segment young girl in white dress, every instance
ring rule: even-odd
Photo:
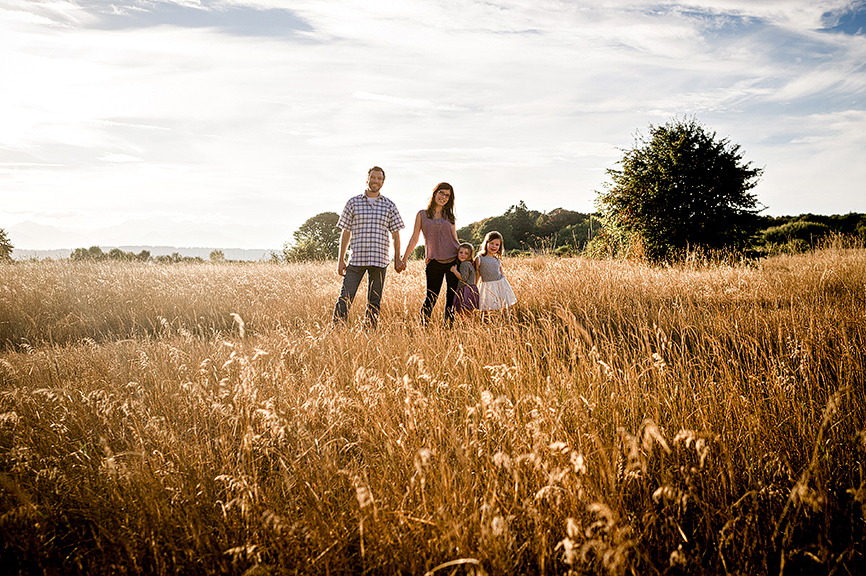
[[[502,236],[499,232],[491,231],[485,237],[480,251],[475,263],[480,276],[479,295],[479,309],[482,313],[482,317],[486,316],[489,311],[503,311],[508,313],[510,306],[514,305],[517,301],[516,297],[502,270],[501,254],[504,249]]]

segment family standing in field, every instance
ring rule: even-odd
[[[501,254],[504,250],[502,234],[492,231],[485,236],[477,258],[472,244],[458,242],[453,208],[455,200],[453,187],[445,181],[436,185],[426,208],[417,212],[413,232],[402,258],[399,231],[405,227],[396,205],[380,193],[385,179],[384,169],[375,166],[368,171],[366,193],[348,199],[336,226],[341,229],[337,271],[343,279],[340,294],[334,309],[333,324],[345,323],[352,302],[365,274],[368,278],[366,321],[371,328],[377,327],[386,271],[389,261],[389,234],[394,242],[394,267],[397,274],[406,269],[408,259],[423,233],[425,249],[426,296],[420,314],[422,326],[428,324],[444,281],[446,285],[444,323],[450,328],[456,316],[462,319],[472,316],[477,309],[483,317],[494,311],[508,312],[509,307],[518,302],[502,270]],[[347,248],[351,256],[346,264]]]

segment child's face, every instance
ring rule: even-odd
[[[501,240],[497,238],[498,239],[493,239],[488,242],[487,246],[487,250],[489,254],[494,255],[498,253],[501,246]]]
[[[466,261],[470,258],[470,254],[468,249],[466,248],[459,248],[457,256],[458,260],[462,262]]]

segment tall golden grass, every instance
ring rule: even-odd
[[[0,268],[0,563],[14,573],[481,574],[700,574],[863,574],[866,501],[866,249],[834,244],[812,254],[774,257],[756,264],[687,263],[658,268],[636,261],[541,258],[507,260],[506,270],[520,302],[509,319],[420,328],[417,318],[425,286],[418,262],[401,275],[389,270],[379,330],[362,329],[363,293],[352,307],[348,328],[331,329],[330,315],[339,287],[333,264],[152,266],[130,263],[22,263]]]

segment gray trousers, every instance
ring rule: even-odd
[[[366,317],[366,322],[371,329],[377,327],[385,276],[386,268],[373,266],[358,266],[348,265],[343,280],[340,295],[335,306],[333,318],[334,324],[345,323],[348,315],[348,311],[366,272],[368,278],[368,283]]]

